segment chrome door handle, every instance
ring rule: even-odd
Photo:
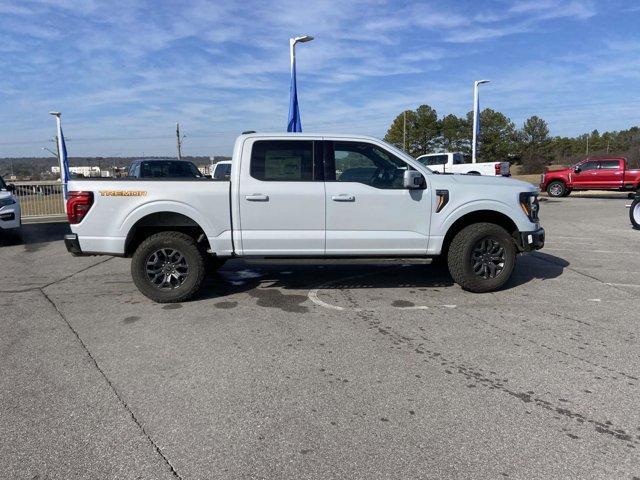
[[[269,196],[265,194],[249,194],[251,195],[246,195],[245,198],[248,201],[267,201],[269,200]]]
[[[343,194],[339,194],[341,195],[336,195],[332,196],[332,200],[334,201],[341,202],[354,202],[355,200],[355,196],[351,195]]]

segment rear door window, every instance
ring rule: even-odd
[[[314,142],[303,140],[260,140],[253,143],[250,164],[250,176],[258,180],[267,181],[314,181]]]
[[[617,160],[602,160],[604,161],[600,161],[600,169],[607,170],[618,170],[619,168],[619,161]]]

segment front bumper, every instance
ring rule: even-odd
[[[20,212],[17,209],[4,207],[5,208],[0,208],[0,230],[4,230],[15,229],[20,228],[21,224]]]
[[[519,238],[518,247],[521,252],[529,252],[534,250],[538,250],[544,247],[545,239],[545,231],[542,227],[534,231],[524,232],[519,232]]]

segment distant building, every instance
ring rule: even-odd
[[[102,170],[97,166],[70,166],[69,169],[70,173],[80,176],[87,177],[111,177],[111,173],[107,170]],[[60,166],[52,166],[50,171],[54,174],[59,175],[60,173]]]

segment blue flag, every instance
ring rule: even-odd
[[[302,132],[298,100],[297,96],[296,73],[295,58],[293,57],[291,67],[290,101],[288,119],[287,132]]]
[[[70,176],[69,169],[69,165],[66,147],[62,130],[61,125],[61,120],[59,114],[56,117],[57,122],[58,138],[58,154],[60,165],[60,179],[62,184],[65,201],[68,197],[68,181]]]

